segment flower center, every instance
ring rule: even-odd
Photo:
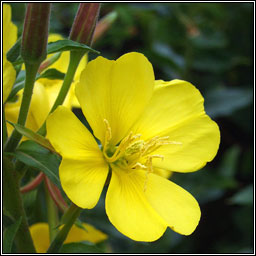
[[[171,141],[169,140],[169,136],[165,136],[161,137],[160,136],[156,136],[146,141],[140,139],[141,134],[135,134],[131,131],[119,144],[115,146],[111,146],[110,143],[112,136],[111,128],[108,121],[105,118],[104,121],[106,127],[105,142],[103,146],[103,153],[107,162],[111,164],[115,164],[123,168],[128,169],[143,169],[149,172],[153,172],[152,160],[155,158],[165,159],[163,155],[155,154],[154,153],[157,149],[164,145],[173,144],[182,144],[181,142]]]

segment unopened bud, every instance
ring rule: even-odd
[[[70,39],[77,42],[85,44],[89,46],[91,45],[92,39],[99,14],[100,7],[100,3],[81,3],[79,6],[75,19],[73,23],[69,38]]]
[[[99,39],[111,26],[113,24],[117,17],[117,12],[113,11],[105,16],[101,19],[99,21],[96,27],[95,32],[93,38],[93,43]]]
[[[27,6],[22,38],[21,55],[24,61],[31,64],[36,63],[43,61],[46,57],[47,53],[48,29],[50,13],[50,9],[51,3],[28,3]]]
[[[60,57],[61,56],[61,52],[58,52],[54,54],[50,57],[46,59],[48,60],[43,61],[40,66],[38,70],[38,73],[40,73],[47,68],[57,61]]]

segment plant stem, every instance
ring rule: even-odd
[[[77,68],[79,64],[81,59],[85,53],[86,52],[75,51],[71,51],[70,54],[70,59],[68,69],[66,74],[60,91],[50,112],[51,114],[59,105],[63,104],[64,101],[68,92],[73,81],[74,76]],[[46,122],[44,122],[44,123],[38,131],[38,133],[44,136],[45,136],[46,132]]]
[[[45,190],[46,196],[47,212],[49,229],[50,241],[52,242],[56,236],[58,232],[58,229],[56,228],[58,224],[58,210],[55,204],[50,195],[46,184],[46,179],[45,182]],[[47,179],[47,177],[44,178]]]
[[[82,209],[77,206],[73,204],[71,204],[71,205],[65,214],[65,224],[61,230],[60,230],[48,249],[47,252],[48,253],[57,253],[61,247],[67,236],[69,231],[77,218],[78,218]]]
[[[26,77],[22,100],[19,114],[18,121],[17,123],[23,126],[25,126],[26,121],[29,109],[30,103],[32,96],[34,84],[38,68],[39,68],[40,63],[36,63],[32,64],[25,63],[26,71]],[[22,135],[15,129],[6,144],[5,149],[6,152],[13,152],[19,143],[22,137]]]
[[[62,196],[61,193],[57,187],[52,183],[48,177],[45,177],[45,182],[47,189],[48,190],[50,195],[52,199],[56,205],[57,206],[64,212],[67,210],[68,206]]]
[[[24,186],[20,188],[20,192],[23,193],[25,193],[35,189],[35,188],[39,186],[42,181],[44,177],[44,173],[40,172],[33,180]]]
[[[15,221],[19,220],[22,215],[22,219],[21,224],[17,232],[15,239],[16,244],[18,253],[35,253],[35,249],[33,243],[30,233],[22,200],[21,195],[19,189],[19,180],[20,182],[19,176],[15,170],[13,165],[10,159],[4,156],[3,163],[3,205],[6,211],[12,216]]]

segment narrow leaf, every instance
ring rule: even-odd
[[[240,190],[234,195],[233,195],[229,201],[233,204],[244,205],[253,205],[253,194],[254,194],[253,190],[253,186],[251,185],[248,186]]]
[[[52,68],[54,69],[48,69],[37,77],[37,80],[41,78],[46,78],[51,80],[60,79],[58,80],[63,80],[65,76],[65,74],[61,72],[56,69]]]
[[[63,40],[59,40],[55,42],[52,42],[48,44],[48,54],[49,54],[62,51],[69,51],[73,50],[82,51],[80,50],[86,51],[90,51],[94,53],[99,54],[99,52],[84,44],[79,43],[71,40],[65,39]]]
[[[38,134],[31,130],[21,125],[13,123],[9,121],[6,122],[8,122],[21,134],[30,139],[34,141],[44,147],[55,153],[57,153],[48,140],[44,137],[39,134]]]
[[[8,97],[7,101],[11,101],[9,102],[15,101],[18,99],[15,97],[20,90],[24,88],[25,82],[24,80],[23,82],[21,82],[17,84],[15,84],[9,96]]]
[[[71,40],[65,39],[63,40],[59,40],[55,42],[52,42],[48,43],[47,54],[49,54],[66,51],[83,51],[92,52],[98,54],[101,52],[95,50],[88,46],[84,44],[73,41]],[[24,62],[21,56],[19,56],[13,63],[13,65],[17,65],[22,63]]]
[[[12,248],[15,237],[18,230],[20,226],[22,219],[22,217],[20,217],[16,222],[9,226],[4,230],[3,237],[3,249],[4,253],[11,253]]]
[[[18,160],[22,162],[31,167],[33,167],[41,171],[56,185],[60,188],[61,188],[58,174],[58,171],[61,159],[58,155],[52,153],[47,149],[41,146],[33,141],[23,141],[14,153],[12,153]]]
[[[25,72],[26,71],[22,70],[19,72],[14,85],[10,94],[8,97],[7,101],[12,101],[17,100],[14,98],[18,92],[19,91],[24,88],[25,82]]]
[[[7,53],[7,60],[13,63],[14,62],[15,62],[20,55],[21,41],[21,37],[20,37],[13,46]]]

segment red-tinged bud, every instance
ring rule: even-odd
[[[50,9],[51,3],[28,3],[27,6],[22,38],[21,55],[25,63],[33,64],[34,63],[39,63],[43,61],[46,57],[47,53],[48,29],[50,13]]]
[[[60,57],[61,56],[61,52],[59,52],[54,54],[46,60],[42,62],[38,70],[38,73],[40,73],[47,68],[57,61]]]
[[[97,21],[99,14],[100,7],[100,3],[81,3],[79,6],[75,19],[73,23],[69,38],[70,39],[77,42],[85,44],[89,46],[91,45],[92,39]]]
[[[99,39],[111,26],[116,19],[117,17],[117,12],[113,11],[105,16],[101,19],[99,21],[96,27],[95,32],[93,38],[93,43]]]

